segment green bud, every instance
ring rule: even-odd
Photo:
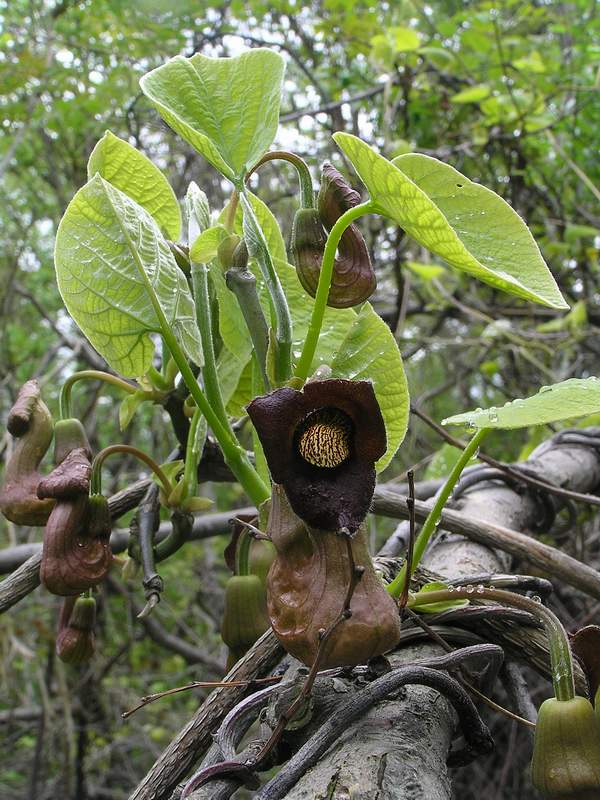
[[[220,265],[223,270],[227,270],[231,267],[234,253],[240,242],[240,237],[235,234],[228,234],[219,245],[217,251],[217,257]]]
[[[266,587],[267,574],[276,556],[276,550],[274,546],[270,541],[264,540],[253,540],[249,549],[249,572],[254,575],[257,575],[261,581],[262,585]]]
[[[553,698],[544,701],[540,708],[535,732],[534,747],[531,770],[533,784],[547,800],[598,800],[600,796],[600,723],[590,702],[584,697],[575,697],[571,700],[564,701]]]
[[[267,613],[265,588],[257,575],[232,576],[227,582],[225,596],[225,606],[221,629],[221,635],[224,643],[240,658],[269,627],[269,622]]]
[[[84,428],[81,422],[75,418],[71,418],[58,421],[54,428],[55,445],[54,448],[54,461],[55,465],[61,464],[69,453],[76,449],[83,449],[91,461],[91,448]]]

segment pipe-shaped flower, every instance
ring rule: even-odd
[[[317,209],[299,209],[294,220],[290,248],[291,258],[296,267],[300,282],[310,296],[315,297],[320,275],[324,249],[327,238],[325,230],[329,231],[344,212],[360,204],[361,197],[346,181],[339,171],[326,161],[322,168],[321,185],[317,200]],[[327,305],[336,308],[348,308],[362,303],[373,294],[377,282],[366,244],[357,226],[352,223],[343,233],[338,246],[338,255],[335,260]]]
[[[375,486],[375,463],[386,451],[385,426],[371,382],[332,379],[307,383],[302,391],[285,387],[255,399],[248,407],[248,412],[260,438],[273,480],[283,485],[293,510],[305,522],[320,529],[355,533],[368,511]]]

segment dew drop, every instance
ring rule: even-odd
[[[497,408],[492,406],[489,410],[488,415],[489,420],[493,423],[497,423],[498,421],[498,417]]]
[[[476,592],[479,594],[481,594],[485,592],[485,587],[482,585],[484,584],[479,584],[476,588]]]
[[[540,596],[538,595],[534,595],[530,598],[536,603],[541,604],[542,601]]]
[[[475,589],[474,585],[468,584],[465,589],[466,593],[470,594],[474,593]]]
[[[546,393],[552,390],[552,387],[547,385],[545,385],[540,388],[539,393]]]

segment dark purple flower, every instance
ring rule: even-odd
[[[375,463],[386,451],[386,436],[384,423],[371,382],[333,379],[307,383],[302,391],[285,387],[255,399],[248,407],[248,412],[260,438],[273,480],[284,487],[293,510],[309,525],[322,529],[355,533],[368,511],[375,486]]]

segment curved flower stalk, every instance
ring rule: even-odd
[[[268,532],[278,553],[267,577],[267,605],[272,628],[285,650],[308,665],[312,665],[319,654],[319,668],[365,663],[371,658],[393,648],[400,639],[400,619],[397,607],[374,568],[368,550],[365,531],[362,527],[351,540],[331,532],[309,527],[293,512],[282,486],[274,485]],[[359,570],[360,577],[353,589],[349,606],[349,615],[344,614],[343,622],[332,630],[341,610],[344,596],[353,579],[352,569]],[[331,631],[323,652],[319,653],[324,631]],[[352,559],[348,558],[347,545],[352,549]]]
[[[38,468],[51,443],[53,435],[53,422],[49,411],[41,398],[38,381],[30,380],[23,385],[14,404],[9,413],[7,424],[8,431],[17,440],[5,468],[4,483],[0,491],[0,510],[6,518],[18,525],[36,526],[45,524],[54,504],[51,498],[40,499],[37,493],[38,485],[42,477]]]
[[[295,215],[290,246],[290,254],[303,287],[312,298],[316,295],[327,236],[324,229],[329,231],[344,212],[359,205],[361,201],[360,196],[330,163],[324,162],[322,169],[321,185],[317,200],[317,210],[310,208],[299,209]],[[337,248],[338,255],[335,260],[327,305],[336,308],[348,308],[359,304],[370,298],[376,287],[376,276],[372,266],[366,244],[357,226],[351,223],[343,233]]]
[[[386,436],[383,418],[371,382],[333,379],[310,382],[300,391],[285,387],[255,399],[248,405],[248,412],[260,438],[273,480],[283,486],[295,513],[308,524],[327,531],[345,531],[354,535],[369,509],[375,485],[375,463],[386,451]]]

